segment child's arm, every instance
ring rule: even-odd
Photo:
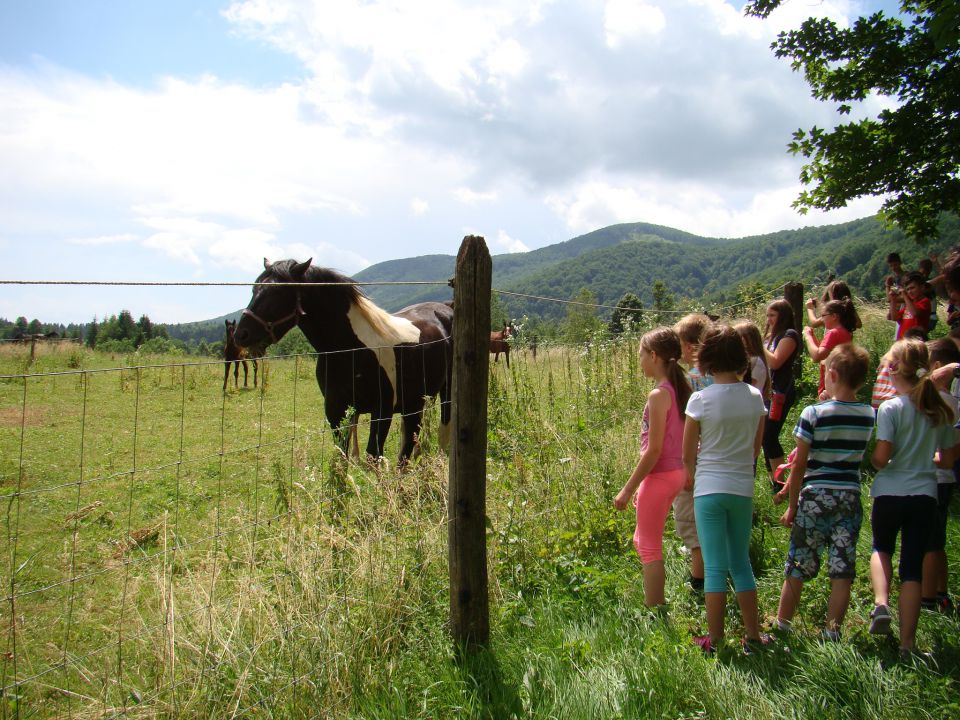
[[[700,439],[700,422],[688,416],[685,422],[682,446],[682,457],[683,463],[687,471],[687,478],[685,487],[688,491],[693,488],[696,467],[697,455]]]
[[[826,342],[822,345],[817,340],[812,327],[807,326],[803,331],[803,336],[807,350],[811,358],[815,362],[820,362],[828,356],[832,348],[826,346]],[[824,340],[827,339],[825,335]]]
[[[811,297],[807,300],[805,305],[808,319],[808,324],[812,327],[821,327],[824,323],[822,319],[816,315],[816,299]]]
[[[893,454],[893,446],[891,442],[886,440],[877,440],[875,448],[871,457],[871,463],[875,469],[880,470],[887,466]]]
[[[768,368],[772,371],[780,369],[792,355],[796,347],[796,341],[791,337],[783,337],[775,349],[772,353],[765,349],[764,351],[766,356]]]
[[[665,433],[667,413],[672,409],[672,402],[669,394],[657,387],[650,394],[647,401],[649,426],[648,431],[646,452],[641,455],[635,468],[629,479],[614,500],[614,505],[617,510],[624,510],[627,506],[629,501],[643,480],[658,461],[662,451]]]
[[[800,491],[806,469],[810,444],[801,438],[797,436],[796,454],[792,465],[788,484],[789,492],[789,501],[788,506],[780,520],[785,527],[792,527],[798,507]]]
[[[960,445],[956,445],[951,447],[939,449],[935,455],[934,460],[936,466],[943,469],[951,469],[960,451]]]

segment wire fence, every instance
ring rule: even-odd
[[[7,640],[0,668],[0,717],[101,717],[197,714],[245,718],[267,708],[318,708],[317,701],[348,702],[352,670],[399,646],[424,613],[441,626],[446,600],[446,467],[437,450],[438,407],[432,406],[419,439],[423,454],[417,471],[398,476],[388,465],[356,463],[344,458],[325,419],[313,368],[317,353],[264,359],[257,389],[221,392],[221,360],[0,375],[0,499],[5,507],[2,535],[5,562],[2,604]],[[609,434],[635,433],[647,387],[637,366],[636,335],[618,340],[584,346],[542,346],[539,356],[517,352],[511,369],[494,364],[490,387],[491,547],[495,594],[501,599],[535,583],[528,561],[559,536],[543,537],[542,524],[549,519],[560,533],[576,527],[598,484],[609,483],[627,459],[609,454]],[[398,439],[393,433],[386,454],[396,456]],[[579,505],[563,501],[572,493],[584,496]],[[748,305],[723,308],[732,315]]]

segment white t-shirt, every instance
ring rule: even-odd
[[[908,397],[899,395],[882,403],[877,412],[877,441],[889,441],[893,446],[893,453],[888,464],[876,473],[870,493],[871,497],[925,495],[937,498],[937,477],[933,457],[938,447],[951,447],[955,440],[955,429],[951,423],[933,427],[925,416],[920,414]]]
[[[761,394],[753,385],[739,382],[727,384],[714,384],[690,395],[685,414],[700,422],[700,444],[695,475],[694,497],[719,493],[751,497],[754,493],[754,443],[760,418],[766,413]]]
[[[751,385],[762,393],[768,378],[769,372],[763,360],[759,357],[753,357],[751,360]]]
[[[956,427],[957,420],[960,419],[960,404],[957,399],[953,394],[941,390],[940,395],[951,409],[954,415],[955,435],[955,442],[960,444],[960,431]],[[936,471],[938,484],[951,484],[955,482],[955,478],[953,468],[944,469],[938,467]]]

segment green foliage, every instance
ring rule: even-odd
[[[662,280],[658,279],[654,282],[651,292],[653,296],[654,319],[655,325],[661,325],[671,323],[673,318],[669,314],[676,306],[676,301],[674,296],[669,290]]]
[[[268,355],[277,356],[291,355],[307,353],[313,353],[314,349],[303,334],[299,327],[294,327],[284,335],[279,342],[269,347],[267,353]]]
[[[616,304],[616,308],[611,313],[611,317],[608,326],[608,331],[612,337],[631,332],[643,325],[643,304],[641,299],[631,292],[626,292]]]
[[[778,57],[790,59],[794,71],[802,70],[815,98],[836,103],[840,114],[850,114],[853,104],[875,93],[894,99],[896,107],[884,110],[876,117],[841,124],[829,131],[817,127],[796,130],[788,150],[809,160],[801,170],[800,180],[813,188],[803,191],[794,203],[798,210],[843,208],[852,199],[864,196],[891,195],[884,201],[882,214],[901,228],[906,235],[921,243],[937,237],[940,214],[960,211],[960,135],[957,128],[958,63],[960,59],[960,27],[956,2],[904,0],[901,4],[902,17],[886,17],[881,11],[858,19],[850,28],[841,28],[831,19],[807,19],[799,29],[780,34],[772,47]],[[782,0],[755,0],[746,6],[746,13],[766,17]]]
[[[567,342],[579,343],[588,341],[603,325],[597,314],[597,309],[591,306],[597,305],[597,298],[589,288],[583,287],[571,298],[572,304],[567,304],[564,336]]]

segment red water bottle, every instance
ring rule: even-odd
[[[768,417],[770,420],[777,421],[781,420],[783,416],[786,394],[781,392],[772,392],[770,406],[768,413]]]

